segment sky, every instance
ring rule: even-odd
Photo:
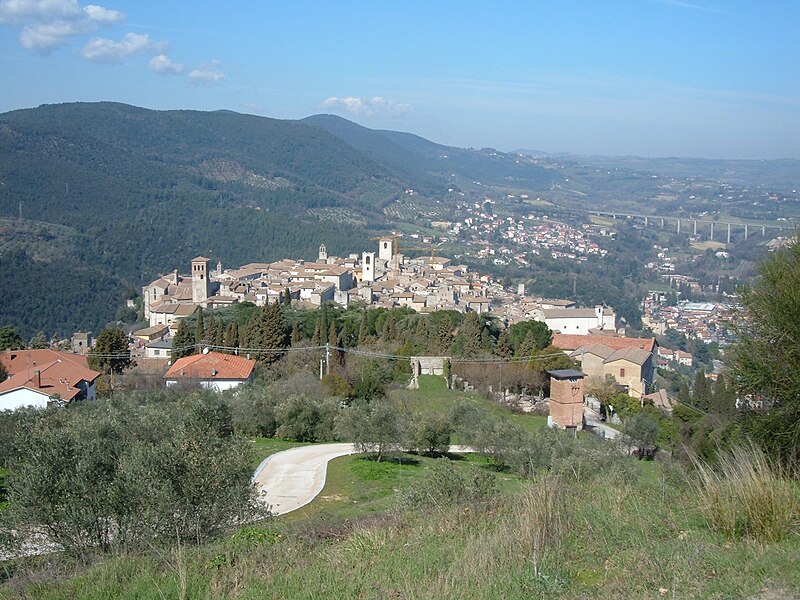
[[[583,154],[741,158],[800,158],[800,0],[577,0],[477,1],[470,0],[258,1],[254,2],[117,0],[0,0],[0,112],[52,103],[83,101],[115,101],[155,109],[228,110],[290,120],[318,113],[335,113],[368,127],[412,132],[442,144],[509,151],[521,148]]]

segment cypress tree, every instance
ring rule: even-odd
[[[248,341],[251,346],[263,350],[282,350],[286,348],[286,335],[281,304],[275,303],[265,305],[248,323]],[[280,359],[282,352],[260,352],[257,359],[264,364],[270,364]]]
[[[291,306],[291,299],[290,290],[288,286],[285,289],[283,297],[283,305],[287,307]]]
[[[445,316],[441,320],[438,328],[437,337],[439,352],[446,355],[449,351],[452,344],[452,323],[449,317]]]
[[[368,334],[367,321],[366,312],[362,316],[359,327],[358,338],[358,343],[357,341],[359,347],[366,343]]]
[[[215,346],[220,347],[224,346],[225,329],[224,324],[222,318],[219,318],[216,323],[215,331],[214,344]]]
[[[228,326],[225,334],[224,341],[224,346],[229,347],[229,352],[233,352],[235,348],[239,347],[238,338],[238,326],[232,321]]]
[[[195,350],[195,340],[185,318],[178,320],[177,330],[172,342],[172,349],[170,353],[171,360],[176,360],[182,357],[194,354]]]
[[[196,347],[196,352],[201,352],[203,339],[205,328],[203,311],[202,307],[197,307],[197,317],[195,329],[195,333],[194,340]]]
[[[507,359],[511,357],[512,351],[510,345],[508,341],[508,335],[506,330],[502,330],[500,334],[495,348],[495,352],[499,357],[503,359]]]
[[[706,377],[703,369],[697,370],[694,386],[692,393],[692,401],[694,406],[698,409],[704,411],[708,411],[711,403],[711,387]]]
[[[301,336],[300,329],[297,323],[293,323],[291,331],[291,345],[294,346],[299,344],[301,340]]]
[[[334,321],[331,321],[329,330],[328,335],[328,343],[332,346],[338,346],[338,334],[336,324]]]

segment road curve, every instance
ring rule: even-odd
[[[337,443],[303,446],[289,449],[269,456],[260,464],[253,477],[263,499],[268,503],[273,514],[280,515],[293,511],[311,502],[322,490],[325,484],[328,462],[333,459],[358,452],[352,443]],[[450,451],[460,453],[473,451],[470,447],[462,446],[451,446]]]
[[[311,502],[323,489],[325,482],[328,462],[334,458],[357,453],[352,443],[339,443],[303,446],[289,449],[269,456],[260,464],[253,477],[265,502],[269,504],[273,514],[280,515],[293,511]]]

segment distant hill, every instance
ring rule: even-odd
[[[314,257],[320,242],[339,255],[363,248],[376,230],[389,228],[384,208],[404,198],[404,190],[413,189],[423,199],[440,199],[453,184],[449,178],[455,173],[464,178],[525,185],[543,176],[540,167],[527,165],[522,169],[509,157],[493,151],[449,148],[410,134],[371,130],[333,115],[319,115],[298,121],[279,120],[231,112],[154,111],[116,103],[103,102],[50,105],[0,114],[0,253],[0,273],[6,289],[0,302],[0,323],[17,324],[26,338],[38,330],[65,335],[82,328],[96,331],[115,317],[122,293],[174,268],[185,270],[190,258],[202,253],[226,264],[272,260],[287,256]],[[36,282],[23,277],[23,273],[36,274]]]
[[[479,180],[486,185],[511,186],[535,189],[548,186],[552,178],[548,170],[540,166],[516,160],[515,156],[489,148],[480,150],[468,149],[440,145],[413,134],[383,130],[371,130],[334,115],[315,115],[302,120],[303,123],[313,124],[331,133],[386,167],[409,173],[423,172],[449,179],[454,173],[471,180]]]
[[[152,111],[114,103],[52,105],[0,114],[0,216],[7,218],[0,240],[5,259],[13,248],[22,249],[0,265],[5,290],[0,305],[0,322],[19,323],[26,337],[39,329],[64,335],[76,329],[97,329],[115,316],[122,292],[174,267],[185,270],[190,258],[202,253],[229,264],[291,256],[313,257],[323,241],[332,252],[345,253],[361,248],[369,235],[368,226],[380,226],[383,221],[382,206],[410,186],[407,175],[375,161],[323,129],[294,121],[283,121],[228,112]],[[87,315],[72,303],[62,303],[66,288],[81,288],[78,298],[102,294],[97,314]],[[51,272],[54,278],[40,279],[12,292],[7,285],[12,261],[16,272]],[[66,226],[75,234],[65,237],[30,236],[30,221]],[[53,306],[46,312],[29,310],[29,295],[35,293]],[[116,283],[95,288],[100,278]],[[26,223],[14,224],[21,211]]]

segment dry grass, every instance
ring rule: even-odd
[[[751,538],[761,542],[775,542],[785,539],[797,526],[800,519],[800,505],[795,485],[780,468],[770,462],[763,452],[754,445],[743,445],[721,454],[716,465],[710,465],[695,457],[694,461],[698,474],[696,487],[700,510],[710,528],[731,539]]]

